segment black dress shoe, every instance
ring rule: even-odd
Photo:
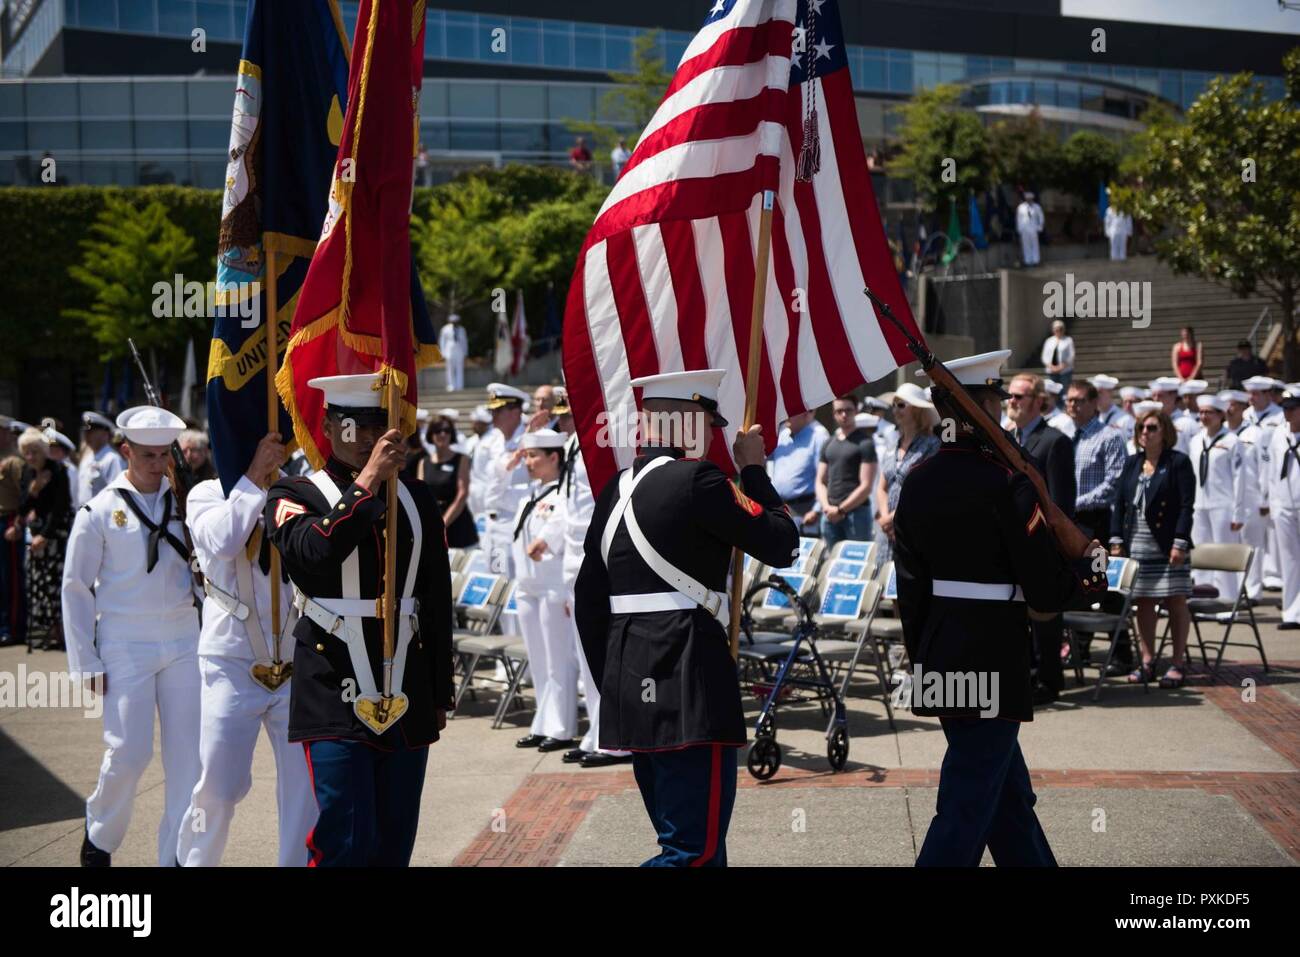
[[[1295,630],[1300,629],[1300,622],[1282,622],[1277,626],[1279,630]]]
[[[1054,689],[1045,685],[1039,685],[1034,689],[1032,698],[1034,706],[1049,704],[1055,702],[1059,696],[1058,692]]]
[[[579,748],[565,752],[561,759],[563,763],[578,763],[589,753]]]
[[[1112,661],[1106,670],[1106,677],[1118,677],[1126,675],[1132,671],[1134,666],[1131,661],[1127,662],[1116,659]]]
[[[90,841],[87,828],[80,851],[80,866],[85,867],[111,867],[111,854],[98,848]]]
[[[573,739],[555,739],[550,737],[546,737],[537,745],[537,749],[541,752],[551,752],[564,749],[569,748],[573,745]]]
[[[584,756],[579,765],[584,768],[593,768],[631,762],[633,755],[617,755],[598,752],[591,752]]]
[[[514,745],[518,748],[535,748],[548,739],[543,735],[531,734],[518,739]]]

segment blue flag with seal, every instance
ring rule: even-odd
[[[237,78],[219,240],[212,336],[206,382],[208,422],[215,465],[226,495],[249,466],[258,442],[268,431],[267,328],[262,319],[268,253],[276,260],[277,352],[285,350],[298,293],[315,250],[328,207],[329,193],[345,116],[349,68],[349,45],[336,0],[250,0]],[[292,446],[293,429],[289,416],[277,398],[278,432]]]

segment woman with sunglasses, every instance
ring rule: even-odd
[[[430,487],[443,514],[448,546],[454,548],[465,548],[478,544],[478,536],[473,516],[468,507],[470,476],[470,458],[452,447],[459,439],[454,425],[448,416],[436,416],[430,422],[426,436],[433,447],[432,454],[420,457],[415,476]]]
[[[1128,676],[1129,683],[1152,681],[1158,603],[1166,608],[1172,621],[1173,657],[1159,685],[1163,688],[1179,687],[1184,683],[1185,657],[1190,621],[1187,600],[1192,588],[1189,560],[1196,481],[1190,458],[1174,449],[1178,434],[1170,418],[1163,412],[1139,405],[1134,439],[1139,451],[1128,458],[1120,478],[1116,503],[1113,510],[1110,543],[1112,556],[1127,556],[1140,562],[1133,588],[1143,664]]]
[[[941,441],[931,431],[938,422],[938,415],[922,389],[913,383],[904,383],[894,395],[891,406],[897,428],[896,440],[881,458],[880,477],[875,489],[877,529],[876,541],[881,553],[881,562],[891,560],[894,537],[893,521],[904,479],[915,466],[938,450]]]

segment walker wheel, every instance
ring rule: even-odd
[[[781,750],[775,739],[767,736],[760,736],[755,739],[748,752],[747,765],[751,775],[759,780],[766,780],[774,776],[780,766],[781,760]]]
[[[846,728],[842,726],[837,726],[832,733],[828,743],[827,753],[829,762],[834,771],[841,771],[846,766],[849,750],[849,741]]]
[[[761,737],[768,737],[775,738],[776,732],[773,713],[770,712],[762,718],[761,717],[756,733],[756,738]]]

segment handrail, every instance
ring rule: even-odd
[[[1254,354],[1259,355],[1260,351],[1258,336],[1258,331],[1265,320],[1271,313],[1271,305],[1265,305],[1247,337],[1251,343]]]

